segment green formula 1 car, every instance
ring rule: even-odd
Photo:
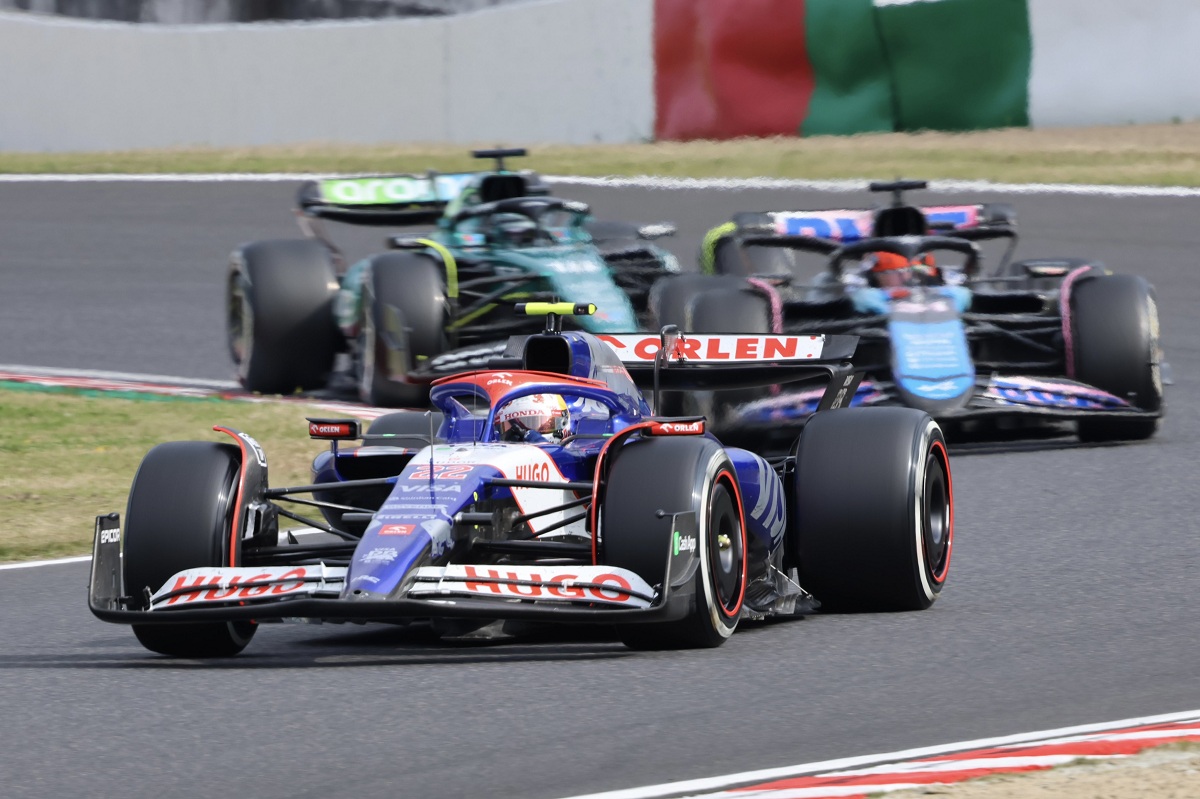
[[[263,393],[288,393],[321,389],[349,375],[364,403],[396,407],[424,405],[431,379],[470,366],[473,351],[489,354],[514,334],[538,332],[536,321],[513,313],[514,303],[544,300],[596,303],[599,313],[578,319],[580,328],[596,333],[636,331],[647,321],[647,294],[657,278],[678,271],[678,260],[651,240],[674,233],[673,226],[594,221],[587,204],[553,197],[535,172],[506,170],[504,159],[525,154],[524,150],[475,151],[475,157],[495,159],[495,169],[486,172],[344,178],[306,182],[299,190],[297,216],[307,238],[251,242],[233,251],[227,282],[227,338],[240,383],[248,390]],[[385,227],[433,226],[427,233],[388,236],[387,250],[349,265],[325,231],[324,221]]]

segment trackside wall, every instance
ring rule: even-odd
[[[0,151],[111,150],[183,146],[245,146],[310,142],[378,143],[383,142],[583,143],[637,141],[651,137],[653,123],[652,0],[566,0],[562,2],[530,2],[458,17],[235,26],[169,26],[87,22],[0,12]]]
[[[1002,127],[1116,124],[1200,118],[1200,82],[1193,78],[1200,63],[1194,43],[1200,39],[1200,3],[1195,0],[735,0],[657,0],[656,59],[657,136],[665,139],[728,138],[739,136],[845,134],[874,131],[965,130]]]
[[[783,135],[847,134],[870,131],[1141,123],[1200,119],[1200,86],[1194,42],[1200,41],[1200,3],[1195,0],[529,0],[509,6],[454,17],[315,23],[168,26],[76,21],[34,14],[0,13],[0,151],[54,151],[335,142],[576,143]]]
[[[1033,47],[1032,72],[1029,88],[1029,117],[1033,127],[1164,122],[1200,119],[1200,3],[1195,0],[1028,0]]]

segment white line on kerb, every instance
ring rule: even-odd
[[[547,182],[569,185],[670,190],[729,190],[784,189],[839,193],[864,191],[871,180],[867,178],[840,180],[809,180],[761,177],[753,178],[679,178],[642,175],[625,177],[619,176],[593,177],[552,175],[543,177]],[[111,174],[0,174],[0,183],[190,183],[287,182],[339,177],[358,177],[362,175],[337,175],[305,173],[209,173]],[[1062,194],[1092,196],[1134,197],[1200,198],[1200,189],[1187,187],[1133,186],[1044,183],[1021,184],[984,181],[932,180],[928,190],[938,193],[989,192],[1013,194]]]
[[[664,797],[685,796],[785,778],[842,770],[883,763],[904,761],[936,755],[1022,743],[1036,742],[1055,738],[1144,725],[1200,720],[1200,709],[1189,711],[1039,731],[870,755],[815,762],[642,787],[568,797],[564,799],[660,799]]]
[[[172,386],[183,386],[218,389],[237,389],[241,387],[236,381],[189,378],[185,377],[97,370],[20,365],[14,364],[10,365],[0,364],[0,372],[6,372],[49,377],[78,378],[91,378],[105,380],[142,383],[159,383]]]

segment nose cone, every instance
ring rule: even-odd
[[[939,308],[935,311],[907,314],[905,319],[894,313],[889,325],[892,349],[892,369],[897,391],[906,404],[926,411],[935,416],[960,409],[971,399],[975,385],[975,372],[962,323],[955,313]]]

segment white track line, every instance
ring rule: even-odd
[[[0,564],[0,570],[10,570],[31,568],[92,561],[92,555],[85,556],[76,556],[50,560],[32,561],[4,564]]]
[[[846,758],[729,774],[719,776],[569,797],[565,799],[660,799],[664,797],[685,796],[792,777],[859,768],[884,763],[910,760],[963,751],[1042,741],[1047,739],[1101,732],[1113,729],[1200,719],[1200,709],[1189,711],[1039,731],[863,756]],[[880,790],[879,786],[870,786],[870,792]],[[857,794],[866,792],[862,786],[858,786]]]
[[[569,185],[670,190],[742,190],[764,189],[803,190],[823,192],[855,192],[865,190],[870,180],[866,178],[839,180],[809,180],[761,177],[753,178],[680,178],[647,176],[619,176],[593,177],[544,175],[546,182]],[[311,173],[204,173],[112,174],[0,174],[0,183],[218,183],[288,182],[338,177],[353,177],[359,175],[335,175]],[[1200,198],[1200,188],[1181,187],[1099,185],[1055,183],[1002,183],[986,181],[932,180],[929,190],[936,193],[988,192],[1014,194],[1059,194],[1093,196],[1135,197]]]

